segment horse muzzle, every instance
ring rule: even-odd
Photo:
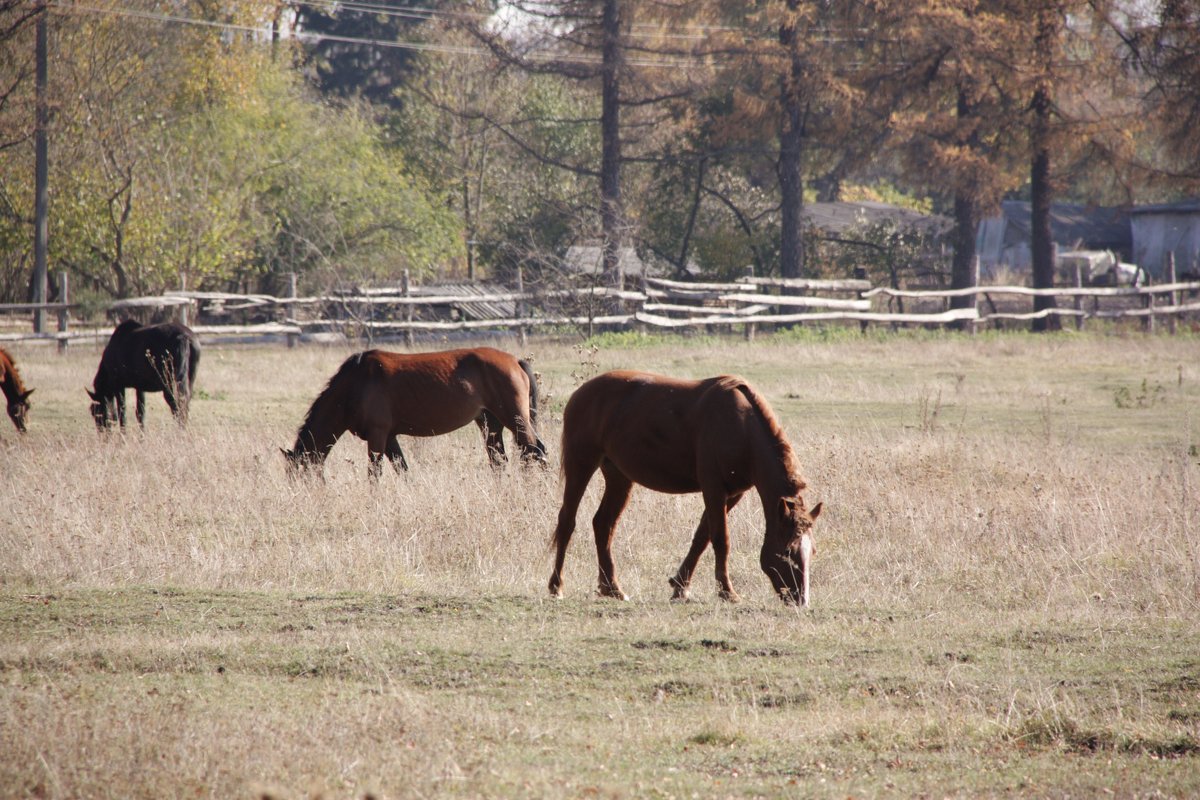
[[[777,554],[762,553],[760,557],[760,566],[768,576],[781,600],[785,603],[808,607],[811,599],[810,578],[813,545],[811,535],[804,534],[797,545]]]

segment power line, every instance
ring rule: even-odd
[[[73,3],[51,2],[50,7],[69,13],[88,13],[119,16],[144,20],[212,28],[227,31],[252,34],[266,40],[275,33],[270,28],[209,20],[185,16],[129,9],[103,8]],[[485,48],[429,43],[404,40],[384,40],[293,30],[286,35],[301,42],[312,43],[321,41],[457,55],[480,56],[487,57],[493,55]],[[656,60],[640,58],[626,58],[625,63],[638,67],[675,69],[694,65],[696,61],[680,57]],[[601,65],[601,57],[564,53],[551,56],[531,55],[532,60],[546,62],[555,60],[586,64]]]

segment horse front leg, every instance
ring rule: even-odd
[[[599,571],[598,580],[598,594],[603,597],[611,597],[623,600],[628,599],[616,582],[611,552],[611,544],[617,521],[627,504],[632,490],[632,482],[610,462],[606,460],[601,468],[606,484],[599,507],[593,519],[593,526],[596,545]]]
[[[709,535],[715,558],[715,576],[719,586],[718,595],[721,599],[735,603],[740,601],[740,597],[733,588],[728,573],[729,536],[727,518],[727,510],[732,506],[722,492],[705,492],[705,513],[701,524],[707,523]]]
[[[382,473],[382,459],[388,448],[388,439],[392,438],[387,433],[372,433],[367,438],[369,460],[368,471],[369,477],[377,483]]]
[[[145,407],[145,395],[143,391],[139,389],[135,389],[135,396],[136,400],[135,409],[136,418],[140,426],[144,431]],[[169,405],[173,401],[168,401]]]
[[[507,461],[502,435],[503,431],[503,425],[495,415],[485,409],[474,419],[485,439],[485,445],[491,466],[499,468],[504,466]]]
[[[393,435],[387,439],[385,453],[397,474],[407,471],[409,468],[404,455],[400,447],[397,437]]]
[[[123,388],[116,396],[117,416],[120,428],[124,429],[126,422],[126,393]]]
[[[689,596],[690,582],[700,558],[710,541],[707,510],[702,516],[693,536],[692,545],[675,575],[668,581],[674,589],[672,601],[687,601]],[[724,506],[726,514],[739,502],[743,495],[739,493],[732,496],[726,500]]]
[[[676,575],[669,579],[669,583],[673,588],[672,601],[687,601],[689,597],[690,582],[699,559],[709,544],[709,536],[707,523],[704,514],[695,531],[690,549],[678,569]]]

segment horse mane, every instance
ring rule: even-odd
[[[140,323],[133,319],[126,319],[117,325],[113,332],[114,336],[120,333],[123,333],[143,327]]]
[[[720,385],[728,389],[739,391],[756,411],[763,424],[772,447],[785,471],[789,482],[794,490],[793,494],[799,494],[807,485],[801,473],[799,461],[771,407],[755,388],[743,379],[735,376],[728,376],[720,379]]]
[[[345,390],[345,378],[354,370],[360,367],[364,357],[368,351],[353,354],[345,360],[313,401],[297,433],[298,438],[311,429],[312,425],[316,418],[322,414],[326,404],[337,395]]]

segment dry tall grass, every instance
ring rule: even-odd
[[[590,371],[625,364],[695,375],[734,371],[748,375],[772,398],[810,479],[810,502],[825,500],[816,571],[818,603],[889,605],[904,603],[1095,609],[1149,609],[1173,615],[1194,612],[1200,599],[1200,496],[1195,449],[1200,439],[1200,368],[1196,341],[1088,339],[1066,345],[1019,337],[977,343],[966,340],[842,344],[686,345],[601,352]],[[0,526],[2,581],[27,587],[155,585],[258,590],[272,589],[539,593],[549,564],[546,543],[559,502],[556,472],[490,471],[474,427],[437,439],[403,441],[414,467],[406,476],[387,473],[377,487],[366,480],[365,444],[349,435],[334,450],[322,481],[288,481],[277,448],[290,445],[303,412],[346,352],[339,350],[212,350],[204,355],[190,430],[177,431],[158,396],[149,396],[149,431],[99,437],[91,428],[82,391],[95,355],[77,348],[64,358],[33,349],[19,355],[29,383],[38,387],[32,433],[4,436],[2,505],[20,512]],[[616,564],[629,590],[641,598],[659,599],[700,514],[700,500],[638,491],[618,530]],[[558,444],[558,414],[581,370],[576,351],[549,344],[534,347],[549,401],[542,425],[552,449]],[[768,587],[756,568],[762,513],[750,497],[733,513],[734,574],[753,602],[764,602]],[[568,592],[591,591],[594,561],[588,524],[596,493],[584,503],[569,560]],[[1118,408],[1118,389],[1142,392],[1143,407]]]
[[[745,610],[729,610],[715,602],[711,554],[701,561],[691,612],[669,607],[667,582],[686,550],[701,507],[699,499],[637,491],[618,528],[613,557],[642,636],[652,642],[722,631],[797,648],[802,637],[874,637],[860,627],[902,612],[905,635],[940,653],[940,636],[1004,623],[1023,628],[1181,625],[1193,636],[1200,609],[1200,347],[1195,338],[1067,337],[925,338],[676,343],[635,346],[617,339],[592,353],[552,342],[530,343],[546,398],[541,427],[555,463],[562,406],[579,377],[612,367],[636,367],[695,377],[733,371],[750,378],[772,402],[806,470],[810,502],[823,501],[814,571],[815,629],[777,603],[757,565],[763,518],[752,495],[732,513],[731,573]],[[255,609],[310,596],[443,598],[449,604],[514,599],[507,628],[446,613],[446,649],[470,649],[472,637],[503,637],[505,659],[555,653],[555,640],[588,641],[616,637],[604,610],[618,605],[590,600],[596,572],[589,520],[598,498],[600,477],[585,498],[565,574],[566,606],[543,602],[559,491],[557,471],[490,470],[475,428],[432,440],[402,440],[412,471],[370,483],[364,443],[349,437],[337,446],[321,480],[290,481],[278,448],[289,446],[307,406],[348,351],[340,349],[207,348],[187,432],[176,429],[161,398],[150,396],[147,432],[98,436],[88,415],[85,394],[99,351],[75,347],[65,356],[30,347],[15,351],[26,382],[37,389],[30,434],[0,433],[0,596],[11,602],[66,593],[111,593],[114,615],[141,592],[234,592]],[[256,661],[226,629],[189,628],[164,651],[151,653],[130,633],[113,640],[92,628],[47,641],[12,619],[0,625],[6,667],[1,667],[0,774],[50,796],[112,795],[104,781],[136,794],[247,791],[247,787],[321,776],[314,792],[355,793],[411,772],[418,795],[440,792],[464,774],[466,795],[483,791],[490,770],[508,794],[574,794],[521,765],[542,745],[538,725],[582,748],[588,738],[559,719],[521,716],[532,728],[510,735],[511,709],[468,692],[428,694],[391,684],[384,663],[403,630],[369,628],[367,612],[320,643],[339,666],[385,692],[354,700],[353,722],[338,718],[339,689],[301,689],[296,712],[276,705],[275,688],[245,684],[236,692],[209,676],[188,683],[190,724],[172,728],[170,702],[140,695],[130,730],[120,728],[124,682],[69,702],[58,669],[89,670],[90,636],[116,671],[159,673],[150,687],[169,696],[196,657]],[[953,749],[960,693],[916,712],[892,702],[888,711],[806,704],[811,720],[873,739],[886,729]],[[699,745],[768,735],[781,688],[766,678],[692,709]],[[613,710],[594,726],[651,740],[678,735],[677,725],[629,698],[589,698]],[[132,777],[150,761],[188,752],[192,761],[176,784],[165,764],[149,779]],[[1024,714],[1072,703],[1046,683],[1031,687]],[[1015,712],[980,699],[979,712],[1001,728]],[[1000,671],[987,692],[1020,692],[1016,673]],[[355,740],[366,754],[354,765],[335,760]],[[647,764],[621,777],[630,786],[655,774]],[[424,737],[444,743],[440,752],[411,749]],[[807,729],[791,733],[793,748],[813,744]],[[481,756],[469,743],[480,737],[494,749]],[[368,775],[340,784],[337,774]],[[115,760],[102,769],[95,753]]]

